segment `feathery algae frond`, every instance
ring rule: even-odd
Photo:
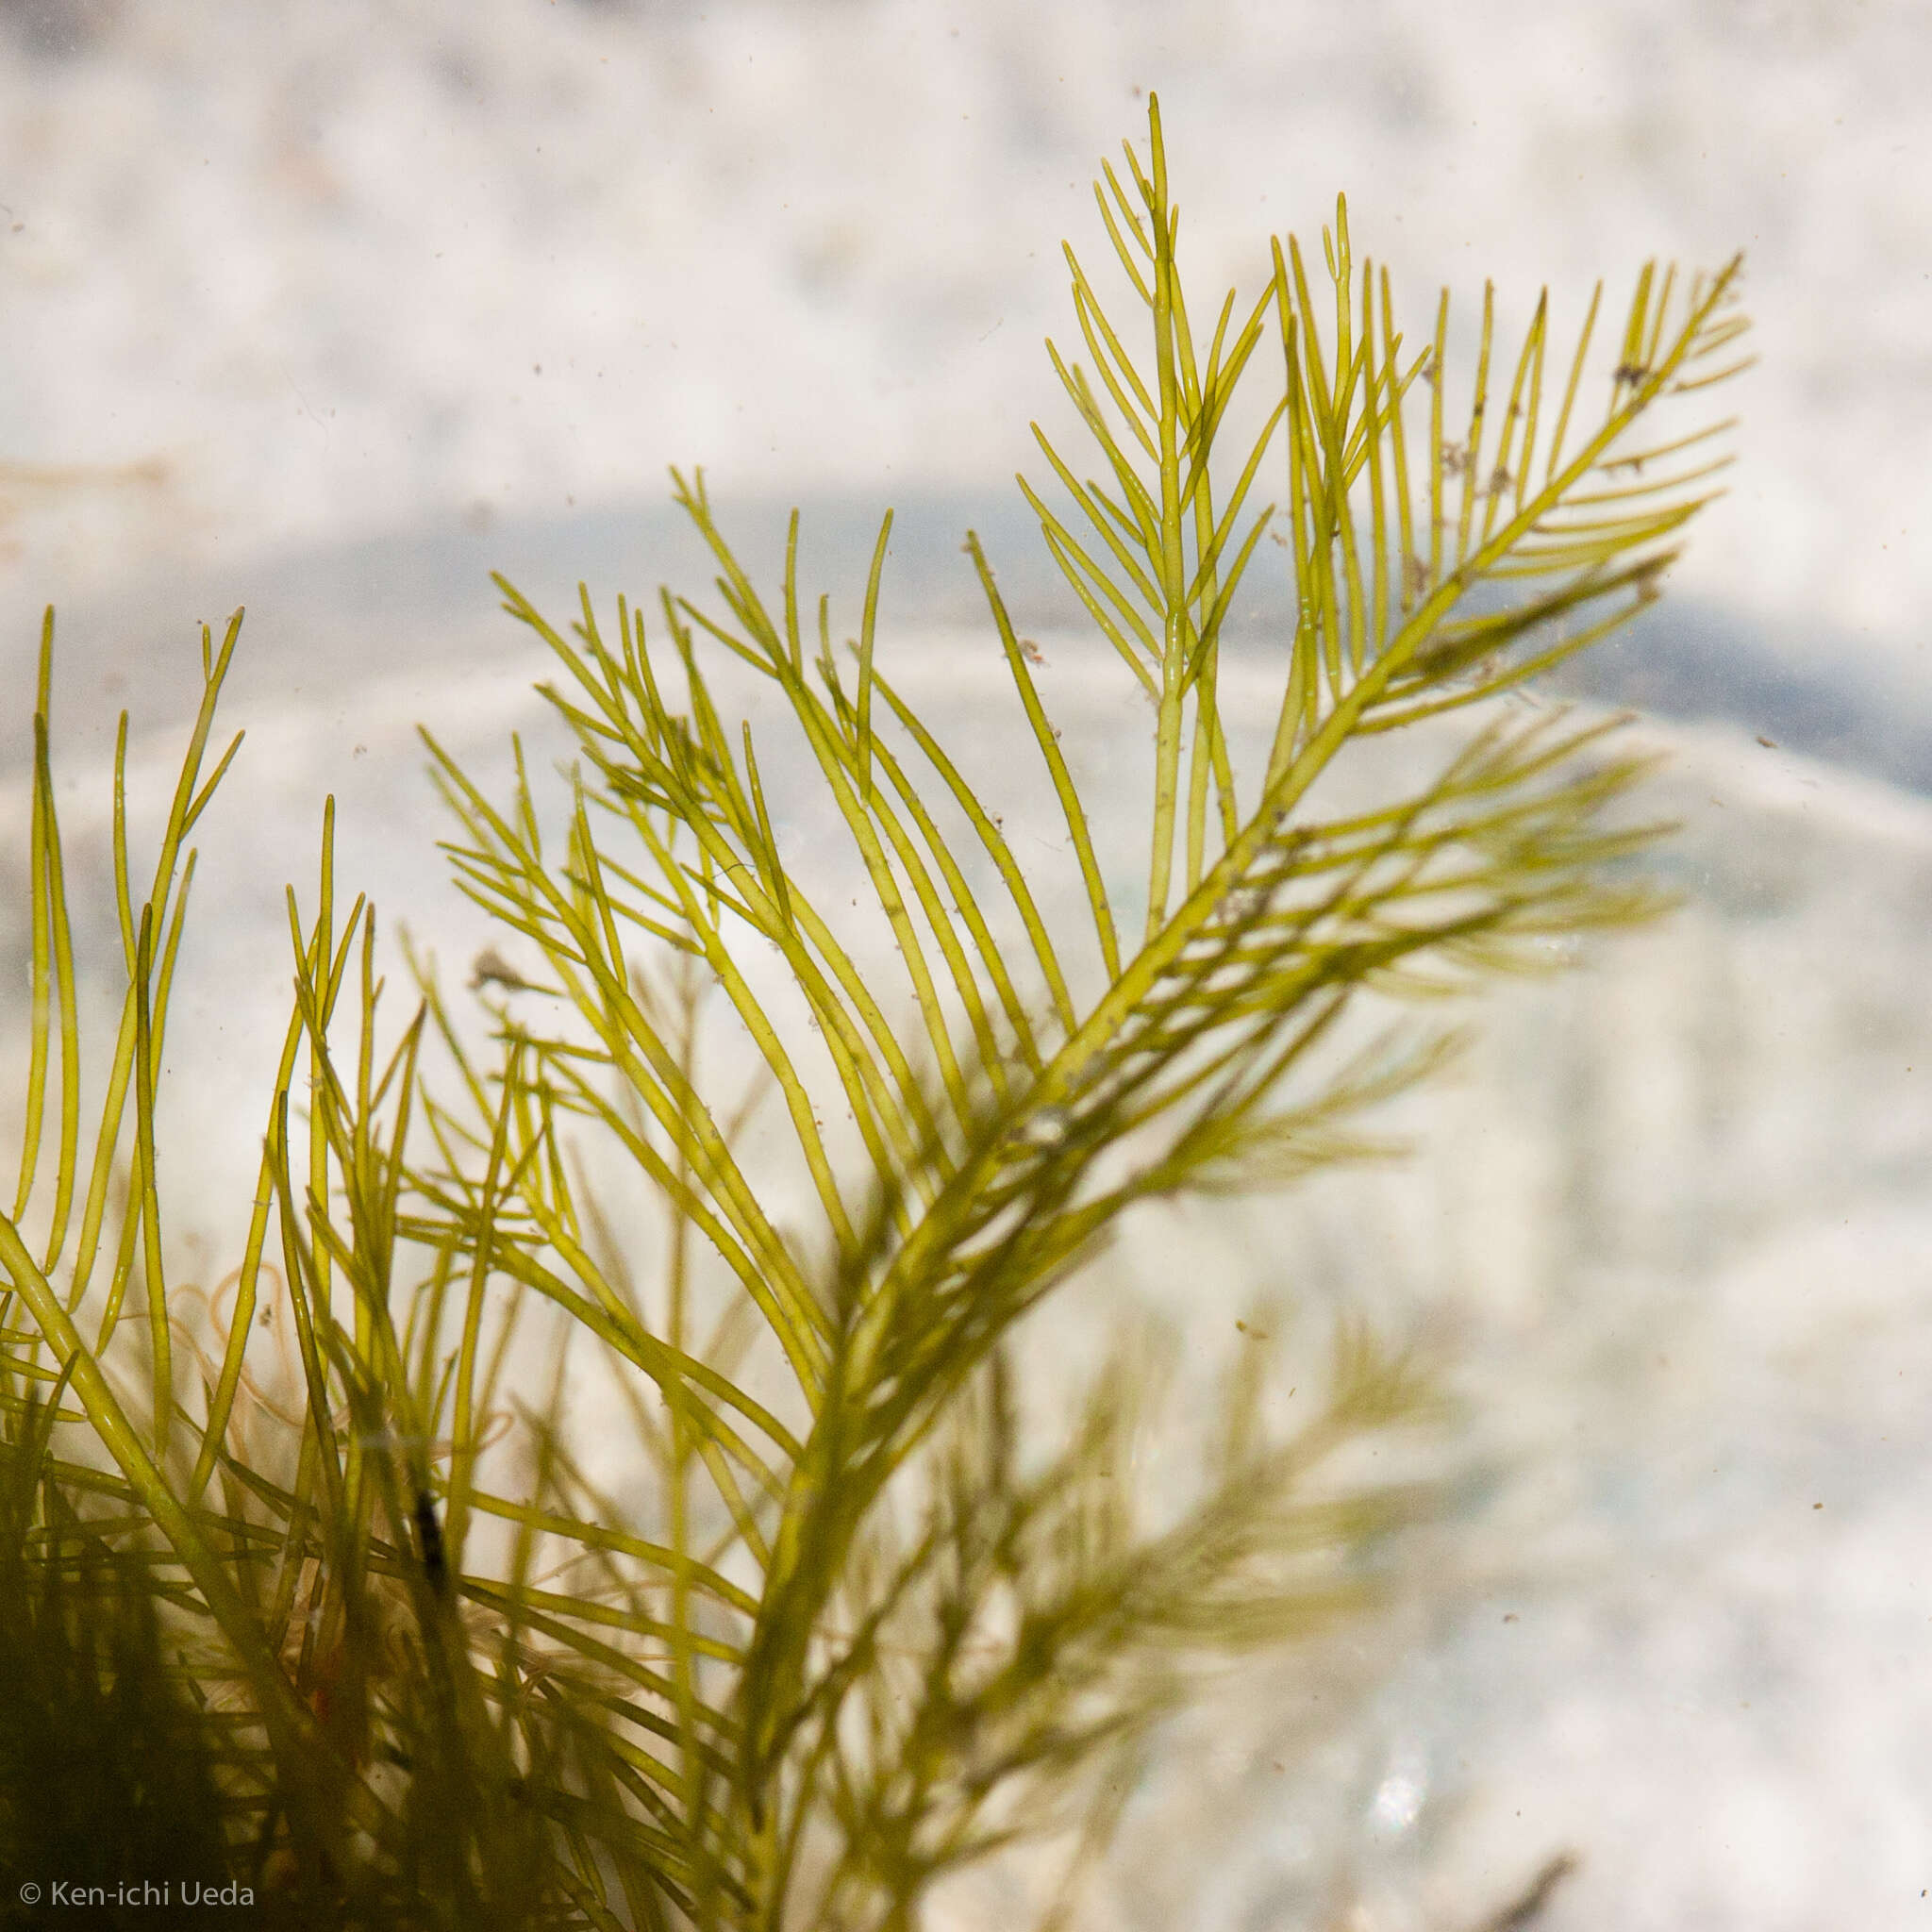
[[[588,598],[569,639],[506,583],[507,608],[543,637],[565,675],[546,691],[577,755],[562,857],[547,858],[520,748],[514,800],[501,810],[430,741],[465,839],[449,849],[466,892],[541,948],[567,1023],[539,1034],[500,1011],[506,1062],[486,1076],[440,1016],[485,1132],[431,1109],[448,1165],[422,1180],[433,1229],[480,1260],[479,1197],[462,1164],[489,1150],[495,1268],[577,1316],[657,1391],[667,1527],[655,1539],[546,1519],[547,1531],[642,1563],[673,1663],[637,1717],[677,1741],[679,1862],[699,1924],[775,1925],[809,1884],[824,1924],[895,1924],[931,1875],[997,1840],[995,1791],[1047,1788],[1150,1723],[1174,1679],[1150,1658],[1291,1628],[1321,1595],[1268,1578],[1275,1559],[1367,1536],[1402,1500],[1307,1503],[1302,1482],[1327,1444],[1406,1413],[1416,1391],[1350,1341],[1324,1419],[1298,1437],[1244,1450],[1228,1489],[1165,1541],[1100,1505],[1112,1384],[1064,1460],[1027,1479],[1012,1467],[1004,1339],[1139,1201],[1269,1184],[1367,1148],[1352,1119],[1440,1061],[1440,1038],[1338,1054],[1362,996],[1468,985],[1474,971],[1541,964],[1541,940],[1644,916],[1659,902],[1610,868],[1657,833],[1612,814],[1643,766],[1606,745],[1607,725],[1487,705],[1599,636],[1649,596],[1720,463],[1707,455],[1722,423],[1637,444],[1663,403],[1728,375],[1737,263],[1676,297],[1673,275],[1641,276],[1600,419],[1583,429],[1593,304],[1553,412],[1545,390],[1547,301],[1492,397],[1493,301],[1487,296],[1466,430],[1447,438],[1446,297],[1429,347],[1404,355],[1386,273],[1354,263],[1345,204],[1324,241],[1333,303],[1317,304],[1298,243],[1275,243],[1264,291],[1223,301],[1204,340],[1190,322],[1158,104],[1148,144],[1095,191],[1138,327],[1124,328],[1070,250],[1074,309],[1090,367],[1050,353],[1099,462],[1092,476],[1037,431],[1069,510],[1022,482],[1058,568],[1155,713],[1145,912],[1131,934],[1111,900],[1095,840],[1100,803],[1081,791],[977,538],[966,545],[1079,870],[1086,916],[1069,930],[986,799],[884,667],[876,622],[891,518],[881,525],[848,663],[834,648],[828,599],[808,634],[794,514],[778,593],[761,594],[719,528],[700,475],[675,487],[717,566],[715,608],[664,592],[659,639],[624,600],[607,637]],[[824,1237],[817,1253],[781,1228],[697,1075],[694,985],[702,978],[745,1028],[783,1108]],[[750,671],[778,699],[891,950],[884,967],[794,855],[773,800],[774,745],[728,724],[705,652]],[[1244,792],[1222,708],[1223,653],[1241,585],[1277,523],[1298,592],[1270,755]],[[653,1311],[588,1234],[600,1210],[553,1142],[566,1119],[593,1123],[657,1185],[671,1217],[669,1297]],[[691,1331],[689,1240],[707,1241],[784,1364],[783,1389],[757,1400]],[[1447,763],[1342,808],[1329,782],[1357,742],[1474,706],[1482,714]],[[848,1173],[822,1123],[841,1102],[853,1120],[861,1171]],[[989,1635],[973,1607],[990,1591],[1012,1614]],[[774,949],[783,984],[755,965],[748,941]],[[1283,512],[1254,499],[1285,468]],[[1091,1557],[1056,1573],[1063,1537]]]
[[[1095,188],[1125,304],[1068,251],[1082,362],[1048,348],[1091,455],[1036,429],[1053,484],[1021,483],[1057,567],[1152,712],[1144,903],[1119,904],[1105,863],[1119,804],[1082,787],[977,536],[965,542],[1015,694],[1013,743],[1036,751],[1078,876],[1070,912],[892,671],[879,616],[891,519],[883,519],[845,651],[801,581],[796,514],[775,588],[752,581],[694,474],[675,491],[715,562],[714,594],[557,627],[506,582],[506,603],[558,659],[546,698],[575,744],[560,833],[547,833],[521,745],[503,806],[426,739],[460,834],[447,848],[463,891],[544,963],[478,967],[497,1038],[486,1061],[420,966],[424,1007],[379,1056],[374,913],[337,914],[330,812],[313,921],[288,900],[297,993],[274,1082],[258,1194],[225,1336],[192,1336],[164,1271],[155,1095],[199,819],[236,750],[201,774],[236,631],[203,641],[204,695],[145,898],[130,884],[124,721],[115,760],[114,901],[128,984],[92,1155],[82,1148],[75,966],[48,741],[51,620],[42,640],[31,805],[31,1026],[20,1180],[0,1231],[0,1557],[56,1563],[107,1550],[163,1605],[184,1681],[211,1693],[209,1775],[254,1870],[299,1851],[310,1885],[372,1922],[426,1896],[476,1923],[903,1929],[935,1877],[1028,1832],[1070,1830],[1081,1861],[1106,1841],[1154,1730],[1216,1657],[1283,1641],[1374,1599],[1382,1539],[1437,1504],[1427,1484],[1352,1485],[1337,1452],[1424,1411],[1429,1388],[1411,1360],[1348,1323],[1299,1428],[1271,1428],[1253,1353],[1230,1377],[1221,1438],[1191,1507],[1159,1518],[1121,1476],[1158,1393],[1155,1357],[1123,1342],[1057,1450],[1026,1442],[1015,1325],[1148,1201],[1267,1187],[1377,1148],[1361,1116],[1441,1062],[1448,1035],[1354,1032],[1372,998],[1466,989],[1487,972],[1547,963],[1546,941],[1656,908],[1619,864],[1657,833],[1617,811],[1642,769],[1598,723],[1494,704],[1646,602],[1719,469],[1722,423],[1652,425],[1735,369],[1737,264],[1689,284],[1644,270],[1594,399],[1595,297],[1572,356],[1554,358],[1547,299],[1507,360],[1487,292],[1465,416],[1452,412],[1446,296],[1425,346],[1404,349],[1386,272],[1355,260],[1345,204],[1323,240],[1329,289],[1317,293],[1297,242],[1275,242],[1259,292],[1190,308],[1158,103],[1147,143]],[[562,1351],[545,1413],[523,1413],[535,1478],[512,1483],[493,1449],[516,1407],[532,1308],[601,1348],[647,1467],[623,1500],[561,1426]],[[1297,593],[1259,769],[1237,770],[1233,614],[1274,534]],[[719,1096],[706,1001],[741,1026],[786,1131],[787,1188]],[[662,1209],[659,1281],[645,1286],[579,1145],[589,1130]],[[291,1387],[270,1391],[250,1357],[277,1234]],[[795,844],[799,772],[845,858],[838,875]],[[420,1064],[426,1039],[445,1047],[458,1093],[436,1097]],[[724,666],[783,727],[734,721]],[[1365,794],[1355,769],[1372,741],[1405,751]],[[26,1235],[48,1141],[59,1154],[43,1228]],[[253,1453],[264,1416],[291,1432],[286,1457]],[[200,1424],[182,1386],[191,1354],[204,1369]],[[1469,726],[1446,758],[1439,721],[1467,709]]]

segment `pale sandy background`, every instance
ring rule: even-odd
[[[625,7],[525,0],[267,8],[205,0],[21,0],[0,11],[0,663],[21,675],[43,600],[63,608],[58,730],[77,877],[100,891],[111,706],[135,709],[137,809],[171,774],[195,622],[251,606],[231,717],[252,735],[208,828],[170,1060],[199,1166],[179,1182],[179,1265],[209,1272],[230,1248],[286,974],[278,878],[308,878],[324,792],[341,798],[343,871],[461,966],[482,935],[442,886],[410,722],[433,716],[481,767],[533,720],[535,660],[491,608],[491,565],[558,601],[581,574],[604,595],[696,575],[661,510],[664,465],[701,461],[766,558],[783,501],[805,501],[812,566],[849,608],[872,517],[901,505],[885,641],[974,735],[994,732],[996,688],[956,546],[966,523],[986,529],[1053,662],[1045,689],[1084,758],[1118,757],[1124,702],[1057,619],[1009,488],[1034,415],[1066,427],[1039,339],[1072,335],[1058,239],[1100,252],[1087,182],[1160,89],[1192,273],[1252,288],[1273,227],[1313,235],[1347,189],[1358,249],[1390,260],[1418,332],[1447,280],[1468,325],[1487,274],[1518,324],[1543,282],[1572,327],[1600,273],[1617,300],[1649,253],[1711,265],[1744,246],[1758,333],[1732,496],[1701,525],[1662,617],[1609,661],[1599,689],[1667,711],[1687,910],[1674,926],[1505,1002],[1467,1076],[1415,1117],[1429,1151],[1416,1167],[1314,1191],[1284,1214],[1194,1223],[1140,1246],[1115,1288],[1217,1344],[1257,1288],[1363,1303],[1457,1341],[1485,1421],[1460,1553],[1375,1648],[1335,1671],[1326,1729],[1294,1679],[1252,1684],[1174,1745],[1137,1803],[1096,1925],[1459,1932],[1563,1845],[1585,1861],[1546,1915],[1553,1932],[1788,1932],[1924,1924],[1932,1878],[1927,1238],[1932,705],[1924,656],[1932,383],[1932,16],[1908,5],[925,5]],[[24,708],[0,709],[0,985],[21,987]],[[960,1924],[1021,1924],[1015,1880],[994,1874],[949,1902]],[[1272,593],[1259,578],[1246,631],[1264,654]],[[104,899],[83,937],[108,959]]]
[[[1215,289],[1262,273],[1271,228],[1314,233],[1342,189],[1354,197],[1357,248],[1391,263],[1420,329],[1443,281],[1469,306],[1491,275],[1506,319],[1524,319],[1541,283],[1572,323],[1599,274],[1618,291],[1651,253],[1709,267],[1745,248],[1765,366],[1747,390],[1749,461],[1731,509],[1704,533],[1682,583],[1784,625],[1855,630],[1889,654],[1913,655],[1932,567],[1915,536],[1926,500],[1932,186],[1924,97],[1932,19],[1910,4],[876,4],[662,6],[509,0],[261,8],[214,0],[13,0],[4,39],[3,441],[10,459],[51,466],[160,464],[161,482],[19,513],[34,597],[143,556],[240,568],[267,551],[388,533],[455,512],[555,516],[572,505],[657,500],[665,463],[703,461],[731,492],[993,491],[1031,454],[1025,422],[1057,407],[1040,337],[1069,328],[1059,239],[1099,245],[1088,188],[1097,158],[1141,127],[1141,89],[1163,92],[1193,275]]]

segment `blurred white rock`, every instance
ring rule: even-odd
[[[1105,257],[1088,183],[1124,139],[1144,140],[1145,90],[1162,94],[1196,307],[1266,275],[1269,232],[1316,233],[1348,192],[1357,250],[1391,266],[1411,336],[1426,331],[1439,285],[1457,298],[1455,354],[1472,355],[1485,276],[1494,278],[1506,336],[1524,325],[1545,282],[1567,337],[1600,275],[1613,303],[1651,255],[1709,269],[1744,248],[1764,363],[1739,393],[1751,460],[1681,569],[1683,587],[1807,637],[1843,626],[1913,675],[1932,563],[1912,534],[1926,524],[1932,177],[1923,98],[1932,65],[1932,16],[1909,0],[1840,7],[1717,0],[1244,5],[1244,0],[990,0],[964,11],[918,0],[723,0],[701,10],[605,0],[415,0],[291,9],[205,0],[151,8],[25,0],[0,13],[0,343],[17,378],[0,393],[0,455],[67,482],[0,476],[0,530],[15,549],[0,594],[61,599],[138,558],[185,558],[224,570],[459,514],[526,517],[652,495],[667,463],[704,462],[741,491],[819,497],[841,489],[990,491],[1036,458],[1026,424],[1067,420],[1040,338],[1074,338],[1059,242]]]

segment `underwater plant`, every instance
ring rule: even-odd
[[[1050,1840],[1067,1854],[1042,1924],[1070,1924],[1160,1726],[1217,1671],[1374,1605],[1396,1531],[1441,1506],[1429,1481],[1366,1480],[1350,1452],[1428,1415],[1429,1379],[1405,1349],[1344,1320],[1291,1426],[1256,1347],[1234,1361],[1211,1454],[1185,1501],[1162,1507],[1132,1476],[1152,1379],[1130,1340],[1096,1371],[1057,1441],[1031,1423],[1025,1322],[1142,1209],[1279,1186],[1374,1148],[1363,1117],[1441,1065],[1453,1036],[1390,1014],[1562,957],[1549,942],[1663,908],[1628,861],[1662,830],[1620,813],[1643,770],[1603,720],[1501,702],[1648,603],[1718,468],[1722,421],[1655,433],[1653,418],[1733,373],[1738,263],[1690,283],[1642,271],[1596,408],[1586,395],[1598,298],[1552,391],[1545,301],[1500,382],[1487,293],[1466,413],[1450,417],[1447,296],[1422,348],[1396,332],[1388,275],[1354,260],[1345,204],[1325,234],[1322,297],[1291,239],[1249,308],[1229,293],[1204,336],[1184,300],[1158,103],[1147,144],[1095,188],[1142,351],[1069,251],[1084,365],[1053,355],[1098,472],[1036,431],[1058,497],[1023,484],[1053,558],[1154,721],[1145,823],[1101,823],[975,536],[965,542],[1017,700],[1009,746],[1039,758],[1079,890],[1070,923],[1004,826],[1008,802],[951,752],[878,637],[887,516],[847,650],[799,583],[797,516],[775,592],[753,584],[694,475],[675,490],[717,564],[716,595],[555,625],[506,582],[505,602],[557,659],[543,696],[573,741],[556,832],[519,744],[509,798],[495,803],[426,732],[458,882],[528,965],[484,954],[465,1016],[412,953],[419,1006],[381,1048],[374,909],[339,910],[329,809],[312,912],[288,895],[296,979],[244,1254],[221,1300],[170,1289],[156,1168],[154,1096],[200,820],[240,745],[203,771],[241,620],[202,641],[204,695],[147,894],[136,900],[117,775],[115,891],[127,990],[92,1155],[83,1153],[75,962],[51,771],[51,612],[41,649],[32,821],[32,1031],[20,1187],[0,1229],[0,1432],[20,1603],[146,1603],[129,1684],[192,1743],[198,1840],[256,1903],[296,1923],[906,1932],[937,1880],[1013,1843]],[[1262,769],[1238,774],[1222,701],[1223,642],[1264,536],[1285,549],[1298,601]],[[781,793],[809,780],[847,858],[803,856]],[[580,1424],[592,1383],[610,1398],[591,1457]],[[726,723],[734,691],[787,737]],[[1470,721],[1446,759],[1421,764],[1456,713]],[[613,1415],[636,1472],[608,1478]],[[548,1323],[549,1395],[528,1390]]]

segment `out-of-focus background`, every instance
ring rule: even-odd
[[[1357,251],[1388,262],[1416,337],[1448,284],[1464,349],[1489,276],[1507,338],[1548,284],[1560,337],[1574,330],[1598,275],[1617,305],[1647,256],[1714,267],[1742,247],[1760,366],[1735,387],[1740,461],[1646,626],[1606,651],[1585,694],[1643,706],[1675,761],[1659,801],[1688,826],[1669,863],[1690,903],[1670,928],[1588,951],[1589,970],[1507,997],[1463,1079],[1416,1112],[1417,1163],[1311,1191],[1289,1213],[1200,1220],[1179,1231],[1225,1289],[1183,1295],[1172,1241],[1141,1246],[1120,1291],[1226,1341],[1251,1291],[1363,1302],[1456,1339],[1502,1475],[1474,1510],[1463,1587],[1417,1601],[1324,1708],[1286,1677],[1176,1739],[1136,1807],[1096,1924],[1459,1932],[1561,1848],[1581,1859],[1544,1914],[1552,1932],[1920,1926],[1932,1909],[1932,1496],[1927,1452],[1932,907],[1932,551],[1920,535],[1932,490],[1932,13],[1889,4],[1252,5],[1215,0],[686,6],[528,0],[258,8],[231,0],[5,0],[0,19],[0,670],[1,1066],[20,1062],[28,668],[43,602],[61,607],[56,733],[89,957],[110,968],[103,830],[114,712],[133,711],[136,815],[171,781],[205,620],[250,607],[229,716],[251,735],[208,824],[171,1045],[175,1107],[203,1164],[176,1181],[175,1234],[189,1270],[227,1267],[286,993],[280,878],[308,879],[325,791],[341,798],[342,870],[460,968],[485,935],[441,883],[414,720],[490,771],[510,728],[536,732],[535,656],[493,608],[496,567],[550,604],[706,576],[664,507],[666,464],[704,464],[724,514],[769,559],[786,503],[804,505],[808,572],[850,610],[878,510],[900,507],[882,647],[955,696],[962,729],[992,714],[959,533],[978,526],[1055,664],[1043,684],[1074,745],[1117,736],[1122,703],[1071,640],[1009,475],[1041,470],[1027,422],[1069,427],[1041,339],[1074,337],[1059,240],[1103,256],[1090,180],[1160,92],[1192,287],[1256,289],[1272,230],[1314,236],[1346,190]],[[948,1899],[949,1924],[1022,1923],[997,1873]],[[1259,703],[1271,616],[1264,586],[1247,618]]]
[[[1908,4],[1371,5],[893,4],[659,6],[536,0],[341,6],[315,15],[208,0],[12,0],[1,10],[7,384],[0,401],[15,594],[30,603],[147,563],[259,579],[261,559],[462,521],[560,520],[573,508],[658,503],[665,465],[703,461],[731,494],[1004,494],[1012,469],[1034,460],[1026,423],[1059,407],[1040,339],[1070,330],[1060,238],[1101,248],[1089,186],[1098,159],[1141,130],[1144,89],[1162,92],[1192,274],[1203,287],[1256,283],[1271,229],[1314,230],[1351,193],[1357,248],[1391,265],[1421,332],[1445,282],[1472,308],[1492,276],[1506,324],[1523,322],[1544,283],[1570,327],[1598,275],[1617,292],[1650,254],[1711,267],[1744,248],[1761,351],[1737,494],[1678,575],[1679,587],[1794,633],[1856,638],[1866,654],[1914,664],[1932,563],[1915,536],[1926,503],[1932,190],[1921,98],[1932,25]]]

